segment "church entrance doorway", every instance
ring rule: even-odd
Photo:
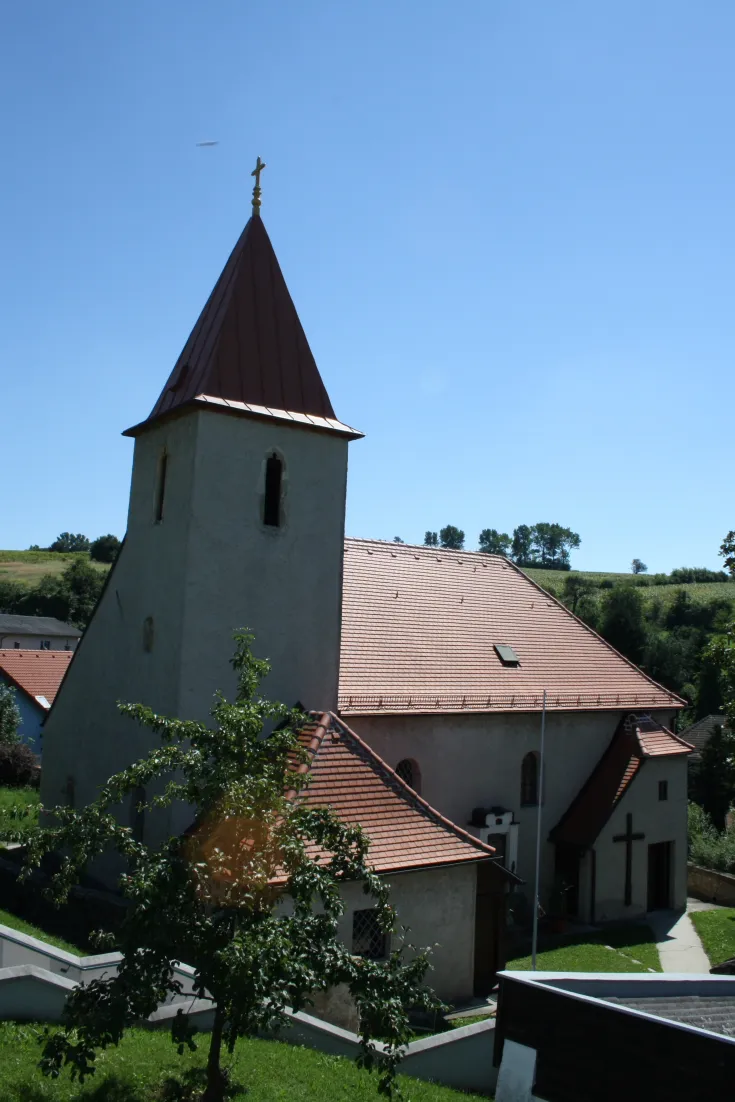
[[[492,862],[486,861],[477,865],[477,877],[475,923],[474,982],[474,995],[485,996],[491,992],[496,983],[497,972],[504,967],[505,961],[503,943],[505,905],[504,882],[500,880],[499,872]]]
[[[647,910],[669,909],[671,905],[671,864],[672,842],[662,842],[648,845],[648,891]]]

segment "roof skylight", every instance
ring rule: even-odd
[[[511,646],[506,644],[494,644],[494,649],[503,665],[509,667],[520,667],[520,658]]]

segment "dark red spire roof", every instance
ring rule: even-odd
[[[188,404],[209,405],[247,414],[273,417],[356,437],[362,434],[337,421],[263,222],[259,216],[250,218],[231,254],[149,418],[124,433],[133,436],[158,419]]]

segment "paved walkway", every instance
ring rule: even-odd
[[[709,973],[710,964],[689,915],[666,911],[650,913],[646,918],[657,939],[657,947],[663,972],[692,973]]]

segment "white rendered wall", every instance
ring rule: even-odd
[[[446,817],[476,834],[468,825],[473,807],[501,805],[513,811],[519,826],[518,874],[527,882],[520,890],[528,895],[533,889],[537,808],[520,806],[521,764],[526,753],[540,750],[540,713],[504,713],[485,715],[372,716],[348,717],[347,722],[394,768],[404,757],[416,760],[421,772],[421,795]],[[542,844],[541,899],[546,901],[553,885],[556,847],[546,839],[601,758],[620,720],[621,714],[608,712],[552,712],[546,713],[545,796],[542,808]],[[686,831],[686,808],[681,825]],[[587,900],[580,890],[580,902]]]
[[[110,775],[144,754],[152,745],[150,733],[118,715],[116,701],[142,702],[161,712],[186,718],[207,719],[215,689],[231,695],[236,681],[231,665],[234,629],[247,626],[256,634],[255,652],[274,664],[263,691],[292,705],[299,699],[306,707],[329,709],[336,705],[347,450],[345,438],[262,420],[195,409],[144,432],[136,441],[127,536],[99,605],[45,725],[42,800],[49,807],[66,800],[67,777],[74,776],[77,807],[90,800]],[[265,461],[274,450],[284,459],[284,526],[270,530],[261,523]],[[162,523],[154,520],[159,460],[165,448],[167,471]],[[185,826],[186,810],[180,808],[168,822],[158,819],[156,834]]]
[[[687,894],[687,757],[681,755],[673,758],[653,758],[646,760],[596,842],[596,917],[598,921],[631,917],[645,913],[647,906],[648,880],[648,845],[662,842],[672,842],[672,858],[671,907],[678,910],[685,909]],[[630,812],[634,833],[645,833],[645,839],[632,842],[632,903],[627,908],[624,904],[626,843],[612,841],[613,836],[625,834],[627,817]],[[668,800],[660,801],[658,797],[658,785],[661,780],[668,781]]]
[[[16,643],[19,649],[32,649],[37,650],[41,649],[41,642],[48,642],[50,646],[42,649],[69,651],[75,650],[79,640],[79,636],[71,636],[67,637],[48,635],[8,634],[1,634],[0,639],[0,649],[16,649]]]

